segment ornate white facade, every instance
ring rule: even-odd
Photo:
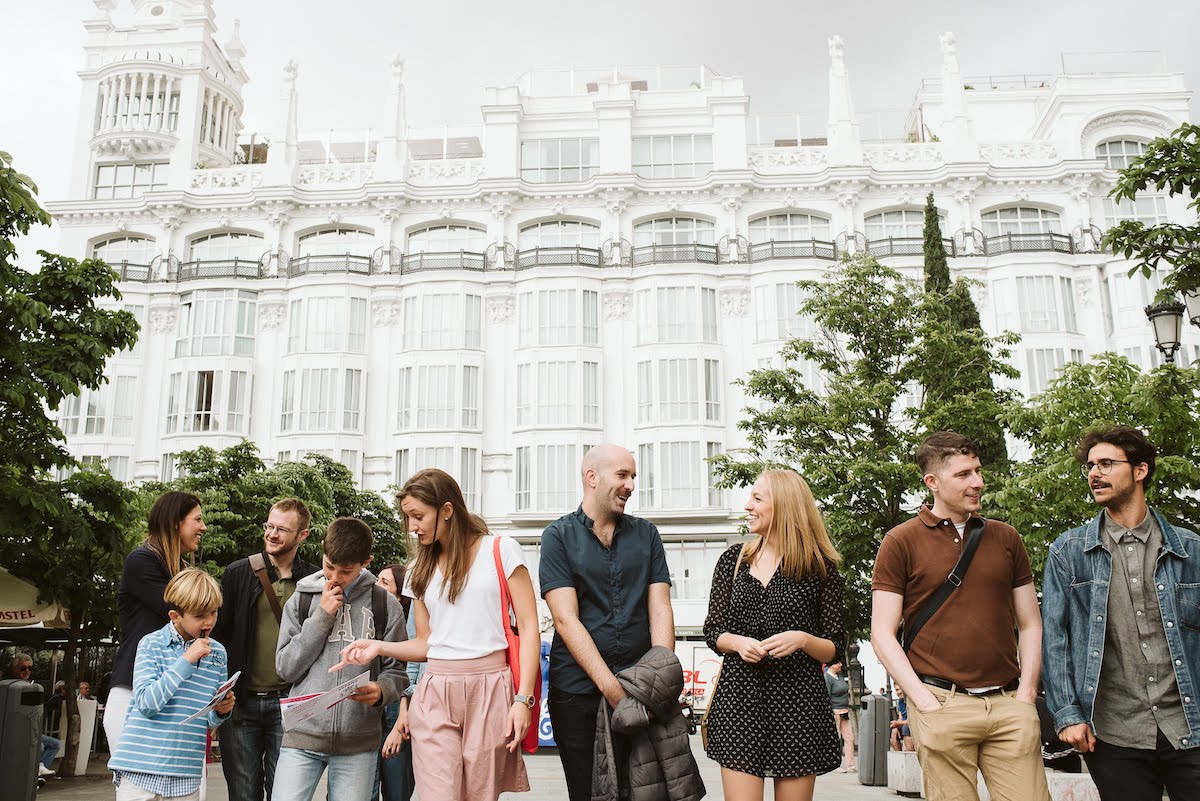
[[[865,249],[916,276],[921,264],[921,206],[931,190],[943,215],[953,271],[981,281],[977,297],[986,328],[1023,333],[1014,355],[1025,392],[1038,392],[1062,363],[1112,349],[1149,366],[1157,356],[1142,308],[1153,294],[1149,282],[1125,277],[1129,264],[1097,249],[1102,230],[1122,218],[1186,220],[1183,202],[1153,196],[1119,208],[1105,198],[1129,155],[1186,119],[1189,94],[1178,74],[1057,75],[994,87],[961,77],[952,34],[942,36],[943,75],[921,85],[902,141],[864,141],[853,109],[839,36],[830,39],[829,114],[823,137],[756,141],[744,82],[697,67],[685,73],[536,74],[489,92],[477,134],[436,140],[411,138],[405,120],[403,61],[393,61],[383,129],[356,142],[300,140],[295,63],[284,66],[278,126],[272,138],[241,131],[244,50],[237,36],[219,48],[207,0],[139,0],[136,25],[116,27],[104,1],[88,27],[72,198],[52,204],[66,255],[103,257],[121,272],[124,303],[144,325],[137,348],[110,361],[108,386],[65,406],[61,421],[75,456],[105,461],[119,478],[141,481],[174,475],[173,454],[202,445],[220,448],[250,438],[270,462],[320,451],[346,462],[366,488],[383,491],[421,466],[440,465],[456,476],[488,523],[534,547],[543,525],[577,504],[579,460],[585,447],[605,440],[625,444],[639,457],[639,488],[630,509],[657,521],[668,543],[681,634],[701,626],[713,561],[734,531],[743,497],[712,489],[704,457],[746,444],[736,424],[746,400],[732,381],[775,359],[784,339],[804,332],[794,281],[823,275],[842,252]],[[1200,357],[1189,331],[1183,358]]]

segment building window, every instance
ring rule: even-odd
[[[408,253],[429,253],[465,251],[475,253],[485,252],[487,245],[487,233],[483,228],[458,224],[427,227],[410,233],[408,237]]]
[[[479,452],[477,448],[455,448],[447,446],[406,448],[397,451],[395,459],[396,471],[396,485],[401,486],[415,473],[424,469],[434,468],[442,470],[454,477],[463,493],[467,509],[478,510]]]
[[[870,241],[881,240],[891,238],[923,238],[924,212],[920,209],[901,209],[899,210],[887,211],[867,216],[864,221],[866,239]],[[939,210],[939,218],[944,217]]]
[[[720,365],[716,359],[671,358],[655,361],[641,361],[636,366],[638,423],[718,421],[720,414]]]
[[[981,216],[984,235],[988,237],[1009,234],[1060,233],[1060,215],[1056,212],[1035,207],[1025,207],[1017,206],[984,212]]]
[[[565,345],[598,345],[598,292],[590,290],[560,289],[525,292],[518,294],[518,347]]]
[[[717,334],[716,293],[714,289],[691,287],[661,287],[656,289],[638,290],[635,296],[637,311],[639,344],[687,342],[716,342]]]
[[[1026,349],[1026,356],[1027,367],[1026,376],[1030,395],[1035,395],[1044,391],[1048,386],[1051,380],[1055,378],[1064,364],[1064,354],[1062,348],[1044,348],[1040,349]]]
[[[440,293],[404,298],[402,309],[403,326],[402,348],[406,350],[419,349],[423,350],[469,348],[477,349],[481,347],[481,295]]]
[[[116,437],[130,437],[134,435],[133,422],[137,405],[135,376],[116,376],[96,389],[81,389],[79,394],[63,399],[59,415],[59,426],[65,436],[90,435],[108,435]]]
[[[690,178],[706,176],[713,168],[712,135],[685,134],[681,135],[661,135],[633,137],[633,173],[642,178]]]
[[[565,138],[561,139],[526,140],[521,143],[521,176],[523,180],[537,183],[586,181],[590,179],[598,168],[599,140],[595,138]]]
[[[585,222],[566,220],[550,220],[526,226],[519,230],[519,249],[584,247],[595,249],[600,246],[600,231],[597,225]]]
[[[829,218],[803,213],[780,213],[757,218],[749,222],[750,239],[752,243],[761,243],[773,241],[799,241],[814,240],[831,241]]]
[[[663,217],[639,223],[634,228],[634,245],[640,247],[651,245],[686,245],[697,244],[712,245],[715,240],[715,228],[711,221],[687,217]]]
[[[321,368],[304,368],[299,370],[288,370],[283,373],[280,426],[282,432],[301,431],[360,431],[362,426],[363,371],[359,369]]]
[[[1025,333],[1047,332],[1060,330],[1057,299],[1055,290],[1056,280],[1051,276],[1017,277],[1016,284],[1018,298],[1017,307],[1020,311],[1021,323],[1021,331]]]
[[[1131,140],[1115,140],[1099,144],[1096,148],[1096,157],[1105,161],[1107,168],[1115,170],[1125,170],[1138,157],[1144,154],[1146,147],[1145,143]]]
[[[756,336],[759,341],[786,340],[797,338],[812,338],[816,332],[816,326],[811,318],[801,315],[800,310],[807,298],[806,294],[794,281],[779,284],[756,287],[754,291],[756,326]]]
[[[712,501],[719,498],[719,493],[713,493],[713,474],[706,460],[708,455],[719,452],[719,443],[679,441],[639,444],[639,477],[645,475],[639,491],[643,508],[674,509],[708,508],[714,505]]]
[[[577,445],[553,445],[518,446],[515,456],[516,480],[516,505],[518,511],[545,510],[558,510],[571,507],[577,502],[577,480],[578,468]]]
[[[117,269],[124,264],[128,264],[140,266],[148,266],[158,254],[155,252],[156,242],[151,238],[132,236],[119,236],[103,240],[93,245],[91,257],[102,260]]]
[[[239,290],[204,290],[182,295],[175,351],[175,357],[194,356],[227,355],[253,356],[256,306],[256,293]]]
[[[173,481],[181,475],[176,466],[176,454],[172,453],[164,453],[161,460],[160,477],[160,482],[167,483]]]
[[[249,374],[243,371],[228,371],[200,370],[172,373],[168,379],[168,394],[166,420],[166,434],[218,431],[223,430],[235,433],[248,432],[249,388]]]
[[[1161,287],[1161,274],[1156,270],[1148,279],[1139,273],[1129,276],[1122,267],[1109,274],[1109,281],[1115,313],[1116,328],[1144,332],[1148,323],[1143,309],[1151,303]]]
[[[397,400],[397,429],[401,431],[415,429],[456,430],[460,427],[478,428],[480,419],[481,379],[481,368],[473,365],[451,365],[445,364],[400,367]],[[460,369],[462,391],[457,393]]]
[[[1105,228],[1111,228],[1123,221],[1134,221],[1141,222],[1147,226],[1153,226],[1167,222],[1166,205],[1166,197],[1159,195],[1139,195],[1132,200],[1123,200],[1119,202],[1111,198],[1106,198],[1104,202],[1105,210]]]
[[[311,353],[336,352],[365,353],[368,311],[367,300],[363,298],[334,297],[318,297],[292,301],[290,305],[288,348],[289,353]]]
[[[298,256],[353,255],[369,255],[376,249],[372,232],[355,228],[338,227],[314,232],[300,237],[298,244]]]
[[[671,599],[676,600],[705,601],[708,597],[713,573],[718,559],[728,547],[728,543],[723,539],[705,542],[663,542],[664,549],[671,580]]]
[[[597,362],[555,361],[543,361],[517,365],[517,425],[549,426],[593,424],[598,423],[598,404],[599,366]]]
[[[101,82],[98,90],[94,134],[105,130],[133,128],[145,130],[173,132],[177,130],[180,101],[180,93],[169,88],[177,79],[168,78],[164,80],[152,75],[134,74],[110,78]],[[111,90],[116,85],[128,88],[122,95]]]
[[[189,261],[226,261],[239,260],[258,261],[264,252],[265,246],[263,237],[259,234],[240,232],[222,232],[196,238],[190,242]]]
[[[99,165],[96,169],[93,197],[97,199],[125,199],[143,195],[148,192],[165,190],[167,186],[167,163],[130,163]]]

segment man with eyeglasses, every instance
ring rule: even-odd
[[[46,777],[52,776],[56,773],[52,768],[53,760],[57,757],[63,741],[45,734],[40,734],[41,754],[38,770],[39,788]],[[17,680],[31,682],[32,676],[33,660],[29,654],[19,653],[14,655],[10,667],[10,677]]]
[[[1082,753],[1103,801],[1160,801],[1164,788],[1172,800],[1195,798],[1200,779],[1200,705],[1200,535],[1172,524],[1145,502],[1155,467],[1155,448],[1140,430],[1123,425],[1086,432],[1075,453],[1100,513],[1086,524],[1061,534],[1050,547],[1045,566],[1043,602],[1043,661],[1047,703],[1060,739]]]
[[[274,503],[263,526],[263,551],[234,562],[227,568],[222,581],[223,606],[212,636],[227,647],[228,673],[242,672],[235,690],[237,701],[231,717],[220,729],[222,766],[230,801],[262,801],[271,798],[276,766],[282,742],[283,731],[279,700],[287,695],[290,686],[276,673],[275,658],[281,610],[296,589],[297,581],[317,571],[319,566],[297,557],[298,547],[309,535],[310,511],[299,499],[290,498]]]

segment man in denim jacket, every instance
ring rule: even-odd
[[[1101,513],[1085,525],[1062,534],[1051,546],[1045,568],[1043,603],[1043,663],[1048,705],[1060,738],[1083,753],[1103,801],[1160,801],[1165,787],[1172,800],[1195,798],[1200,782],[1200,712],[1196,700],[1200,676],[1200,535],[1174,526],[1146,505],[1145,492],[1155,468],[1155,449],[1141,431],[1124,425],[1087,432],[1076,452]]]

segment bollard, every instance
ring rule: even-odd
[[[887,767],[887,753],[889,749],[890,725],[891,712],[889,699],[876,695],[864,695],[861,699],[861,709],[858,740],[858,764],[860,784],[871,786],[886,786],[888,782]]]

